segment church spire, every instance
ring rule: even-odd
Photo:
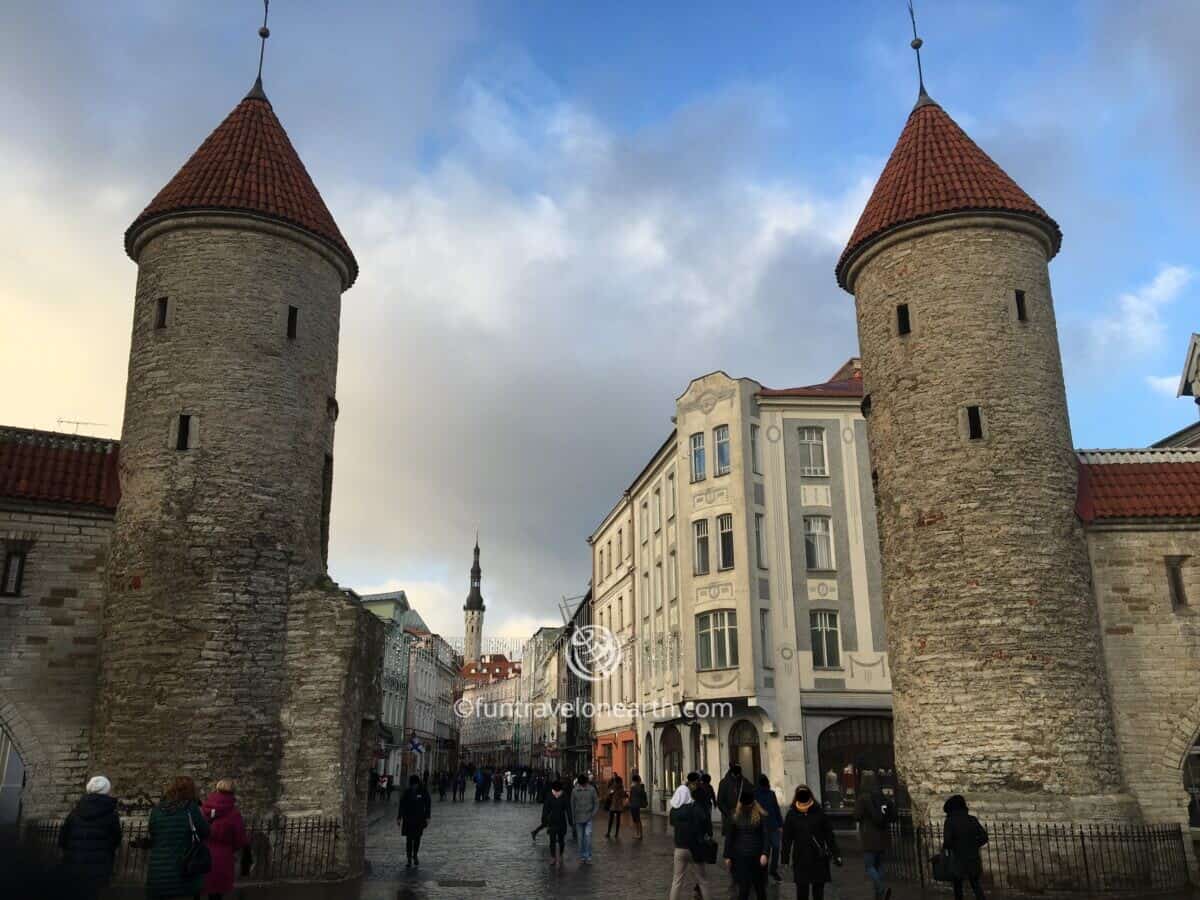
[[[473,562],[470,572],[470,590],[463,610],[484,610],[484,603],[481,591],[481,579],[480,550],[477,532],[473,555]]]

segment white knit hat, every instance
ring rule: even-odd
[[[86,792],[90,794],[97,794],[108,795],[111,790],[111,782],[104,776],[98,775],[91,778],[87,783],[86,788]]]

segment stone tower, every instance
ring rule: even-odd
[[[963,793],[987,815],[1029,814],[1078,820],[1136,815],[1122,786],[1085,540],[1074,512],[1077,479],[1048,269],[1062,242],[1059,226],[973,142],[923,90],[836,268],[838,284],[855,295],[882,542],[886,617],[893,677],[897,765],[919,814],[935,813],[947,794]]]
[[[362,724],[360,688],[374,677],[358,657],[372,638],[369,618],[326,577],[333,460],[336,379],[341,293],[354,283],[358,264],[263,92],[261,79],[127,229],[124,247],[138,267],[120,466],[122,493],[112,541],[92,767],[107,774],[123,797],[144,793],[155,798],[169,777],[188,773],[201,785],[232,775],[249,810],[318,808],[326,791],[325,815],[354,796],[355,760]]]
[[[483,624],[485,608],[481,590],[480,550],[477,537],[474,549],[472,566],[470,572],[470,590],[464,606],[465,633],[464,650],[464,662],[478,662],[481,655]]]

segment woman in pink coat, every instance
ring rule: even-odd
[[[212,829],[205,842],[211,854],[213,866],[205,878],[203,890],[211,900],[218,900],[225,893],[233,890],[235,875],[235,861],[238,851],[250,844],[241,815],[237,808],[232,779],[221,779],[216,786],[216,790],[208,795],[201,808]]]

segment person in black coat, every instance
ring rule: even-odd
[[[95,776],[87,783],[86,792],[67,817],[60,830],[59,843],[65,864],[77,886],[78,896],[84,898],[95,898],[111,879],[116,853],[121,842],[122,832],[115,798],[110,796],[111,784],[105,776]]]
[[[754,791],[746,785],[740,796],[724,834],[724,859],[738,889],[738,900],[748,900],[752,888],[757,900],[765,900],[767,868],[770,850],[769,817],[756,802]]]
[[[551,783],[542,806],[541,824],[548,832],[550,839],[550,849],[551,865],[562,865],[566,834],[571,825],[570,799],[561,782],[556,780]]]
[[[842,861],[836,838],[828,819],[807,785],[800,785],[795,792],[793,800],[784,819],[781,857],[784,864],[792,867],[798,900],[807,900],[810,889],[813,900],[823,900],[825,884],[831,882],[830,861],[841,867]]]
[[[955,900],[964,900],[964,880],[968,881],[977,900],[984,900],[984,893],[981,886],[982,864],[980,850],[988,841],[987,833],[977,818],[969,814],[967,803],[961,795],[954,795],[947,800],[943,808],[946,815],[943,837],[943,849],[952,856],[954,868],[961,876],[952,881]]]
[[[397,821],[406,839],[406,853],[407,857],[406,868],[419,865],[418,856],[422,834],[428,824],[431,814],[431,797],[418,776],[414,775],[409,778],[409,785],[400,801]]]

